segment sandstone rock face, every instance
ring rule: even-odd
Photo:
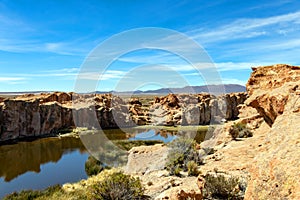
[[[198,186],[203,192],[203,198],[213,198],[215,191],[219,192],[228,186],[228,181],[224,174],[235,174],[236,179],[244,180],[248,183],[226,190],[233,194],[239,189],[244,188],[237,193],[241,194],[232,199],[247,199],[251,200],[262,199],[300,199],[300,182],[298,177],[300,177],[300,145],[299,123],[300,117],[300,90],[298,89],[300,82],[300,67],[284,65],[275,65],[271,66],[254,68],[247,85],[249,97],[243,105],[238,106],[240,112],[238,120],[225,124],[225,126],[215,129],[212,138],[201,143],[201,155],[205,155],[203,161],[204,165],[201,166],[202,175],[199,176]],[[229,127],[234,123],[239,122],[246,123],[249,128],[253,131],[253,137],[242,139],[236,142],[229,137]],[[214,182],[212,178],[216,180],[224,180],[227,184],[218,184],[218,182]],[[212,192],[208,192],[206,187],[212,188]],[[209,180],[215,184],[206,185]],[[208,149],[210,153],[207,154]]]
[[[278,64],[278,65],[263,67],[252,68],[253,71],[249,80],[246,86],[250,97],[245,103],[253,107],[263,116],[265,120],[271,127],[277,117],[283,113],[284,109],[289,97],[289,94],[294,92],[298,90],[300,78],[300,67]]]
[[[247,97],[247,93],[233,93],[231,94],[227,94],[216,97],[212,95],[208,94],[186,95],[178,95],[170,94],[164,97],[156,98],[154,104],[150,106],[149,115],[150,121],[155,125],[164,125],[168,126],[179,125],[206,125],[212,123],[220,123],[224,119],[228,120],[232,120],[237,118],[239,113],[238,109],[238,105],[243,104]]]
[[[0,141],[3,141],[20,138],[46,135],[51,134],[57,134],[65,130],[76,126],[80,127],[95,128],[115,128],[119,126],[130,126],[134,125],[130,117],[126,103],[122,99],[108,95],[80,95],[72,93],[63,93],[55,92],[55,93],[35,95],[28,94],[12,99],[7,99],[0,104]]]
[[[168,149],[165,145],[161,144],[156,144],[158,145],[151,146],[147,146],[133,147],[129,152],[128,161],[125,170],[126,173],[135,174],[142,174],[149,173],[153,171],[162,170],[165,168],[166,158],[167,160]]]
[[[246,97],[245,93],[228,94],[218,97],[207,94],[189,95],[177,95],[171,94],[154,100],[152,105],[144,105],[136,98],[125,100],[119,97],[108,94],[80,94],[55,92],[53,93],[43,93],[38,95],[28,94],[11,99],[7,99],[0,103],[0,141],[28,137],[41,136],[49,134],[56,134],[67,129],[75,127],[86,127],[90,129],[126,127],[130,126],[151,124],[172,126],[177,125],[203,125],[211,123],[218,123],[224,118],[228,120],[237,118],[238,112],[237,106],[245,101]]]
[[[247,87],[248,91],[251,95],[247,101],[247,103],[256,109],[260,113],[271,128],[271,129],[265,132],[265,138],[267,150],[258,154],[250,170],[251,174],[251,180],[247,189],[245,199],[300,199],[300,194],[299,190],[300,186],[300,150],[300,136],[299,131],[300,109],[300,67],[285,65],[275,65],[273,66],[255,68],[248,82]]]
[[[158,200],[169,200],[167,199],[176,200],[181,200],[190,199],[197,200],[201,200],[203,199],[202,195],[202,191],[197,187],[196,181],[196,177],[187,177],[179,179],[180,178],[171,177],[165,184],[166,190],[162,192],[158,196],[153,199]]]

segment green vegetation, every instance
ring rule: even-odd
[[[236,123],[235,123],[230,127],[229,132],[233,139],[242,138],[252,137],[253,135],[252,131],[247,127],[247,124],[240,122]]]
[[[63,200],[67,199],[72,200],[86,200],[90,199],[97,200],[112,200],[119,199],[117,200],[138,199],[148,199],[144,194],[144,188],[142,185],[140,180],[129,175],[126,175],[118,169],[104,170],[96,176],[92,177],[86,181],[81,181],[70,186],[69,189],[63,188],[59,185],[56,185],[40,191],[28,190],[27,191],[15,192],[11,194],[4,197],[4,200]]]
[[[85,195],[79,192],[76,192],[68,193],[63,190],[60,185],[56,185],[54,186],[48,187],[47,189],[39,191],[30,190],[24,191],[18,192],[20,193],[15,192],[3,198],[3,200],[34,200],[32,199],[39,200],[56,200],[60,199],[61,200],[66,199],[79,200],[83,200],[87,199]]]
[[[109,176],[104,178],[104,180],[99,183],[92,186],[91,193],[92,199],[99,200],[118,200],[139,199],[143,199],[144,193],[144,189],[139,179],[137,178],[131,177],[130,175],[126,175],[121,172],[115,172]]]
[[[200,163],[200,160],[196,150],[196,143],[193,139],[183,138],[185,137],[180,137],[169,143],[169,150],[167,160],[166,167],[170,174],[170,175],[174,175],[179,176],[181,170],[188,171],[190,167],[190,175],[194,173],[195,171],[196,166]],[[191,164],[193,163],[190,161],[192,161],[196,164]]]
[[[188,175],[191,176],[195,176],[199,175],[198,166],[196,162],[192,160],[193,161],[188,161],[187,165]]]
[[[243,199],[247,185],[246,181],[243,179],[239,180],[239,178],[230,175],[219,173],[217,174],[209,174],[205,175],[205,182],[204,189],[203,193],[205,198],[212,199],[234,199],[239,200]]]

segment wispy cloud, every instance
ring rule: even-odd
[[[0,83],[9,84],[21,84],[25,82],[26,82],[26,78],[24,77],[0,77]]]
[[[12,11],[5,10],[5,14],[0,13],[0,51],[23,53],[30,52],[48,52],[63,55],[86,55],[93,46],[93,41],[88,42],[84,41],[87,38],[79,38],[75,40],[58,40],[53,39],[54,41],[49,40],[50,36],[52,36],[47,33],[41,34],[41,30],[28,22],[24,21],[22,18],[17,15]]]
[[[69,74],[78,73],[80,70],[80,68],[72,67],[74,68],[63,68],[59,69],[47,70],[41,72],[46,73],[55,74],[53,75],[58,74],[64,74],[68,75]]]
[[[257,37],[263,35],[269,34],[273,34],[275,30],[281,27],[292,27],[296,24],[300,24],[300,11],[296,12],[287,14],[264,18],[252,18],[238,19],[228,24],[218,27],[213,30],[196,29],[192,31],[188,32],[188,34],[198,41],[200,41],[203,43],[208,43],[219,42],[223,40],[233,40],[242,38],[246,38]],[[274,26],[271,29],[270,26]]]
[[[243,80],[232,78],[222,78],[221,81],[222,79],[222,84],[234,84],[245,85],[247,82],[247,80]]]
[[[127,72],[116,70],[106,70],[104,74],[100,74],[96,72],[87,72],[79,73],[77,77],[75,77],[76,79],[87,80],[104,80],[115,79],[119,79],[123,77],[126,73]]]
[[[13,78],[11,74],[7,74],[7,76],[0,77],[0,82],[7,83],[15,83],[15,84],[24,82],[25,80],[32,79],[32,80],[38,78],[44,77],[51,78],[54,80],[58,78],[65,80],[74,80],[78,79],[91,80],[102,80],[117,79],[122,78],[122,76],[127,73],[125,71],[115,70],[108,70],[103,74],[99,74],[99,72],[80,72],[80,68],[63,68],[61,69],[42,71],[36,73],[32,73],[28,74],[20,73],[13,74]]]

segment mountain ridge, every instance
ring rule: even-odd
[[[205,92],[210,93],[208,92],[214,93],[221,94],[223,90],[225,93],[244,92],[246,91],[246,87],[238,84],[225,84],[223,85],[212,85],[192,86],[187,86],[180,88],[161,88],[159,89],[142,91],[142,90],[120,92],[112,90],[110,91],[101,91],[87,92],[90,93],[103,94],[107,93],[122,94],[155,94],[182,93],[201,93]],[[12,95],[29,94],[48,93],[55,92],[53,91],[21,91],[17,92],[0,92],[0,94],[5,95],[3,94]]]
[[[121,92],[115,91],[95,91],[95,93],[100,94],[108,93],[125,94],[161,94],[176,93],[174,94],[183,93],[201,93],[205,92],[210,93],[215,93],[219,94],[223,93],[224,90],[226,92],[224,93],[244,92],[246,91],[246,87],[238,84],[226,84],[222,85],[212,85],[192,86],[187,86],[180,88],[163,88],[152,90],[140,91],[142,90],[130,91]]]

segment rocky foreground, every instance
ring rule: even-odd
[[[208,94],[186,95],[178,95],[170,94],[164,97],[148,99],[142,103],[141,99],[133,98],[122,98],[108,94],[81,94],[56,92],[54,93],[44,93],[38,95],[28,94],[14,98],[4,99],[0,99],[0,142],[15,139],[30,137],[38,137],[62,133],[67,131],[76,127],[85,127],[90,129],[128,127],[147,124],[173,126],[176,125],[206,125],[212,123],[219,123],[223,120],[229,120],[236,119],[238,114],[238,105],[243,103],[246,99],[246,93],[238,93],[226,94],[218,97]]]
[[[249,96],[245,102],[239,106],[239,119],[227,123],[223,126],[216,128],[211,138],[201,143],[197,150],[203,159],[202,163],[198,168],[201,174],[195,178],[181,172],[181,177],[169,175],[165,168],[168,152],[168,147],[162,144],[151,146],[134,147],[129,152],[128,164],[122,169],[128,174],[139,177],[146,188],[146,194],[152,199],[160,200],[207,199],[245,199],[250,200],[281,199],[300,199],[300,136],[299,132],[300,128],[299,122],[300,118],[300,67],[285,65],[273,65],[275,66],[255,67],[247,84],[247,89]],[[74,184],[65,184],[63,188],[65,192],[83,191],[100,178],[101,174]],[[245,138],[233,137],[232,127],[240,123],[245,124],[254,133]]]
[[[200,172],[199,177],[182,177],[168,176],[167,172],[163,170],[163,161],[168,151],[164,145],[157,145],[153,147],[136,147],[130,151],[129,160],[125,170],[128,174],[138,175],[146,186],[148,195],[155,199],[250,199],[281,199],[300,199],[300,136],[299,132],[300,128],[299,122],[300,118],[300,67],[285,65],[275,65],[271,66],[254,68],[247,85],[249,97],[240,108],[239,119],[216,129],[212,138],[201,143],[199,153],[204,157],[203,164],[199,166]],[[247,123],[247,127],[252,130],[253,137],[234,139],[230,133],[233,125],[238,123]],[[143,165],[144,161],[148,165]]]

